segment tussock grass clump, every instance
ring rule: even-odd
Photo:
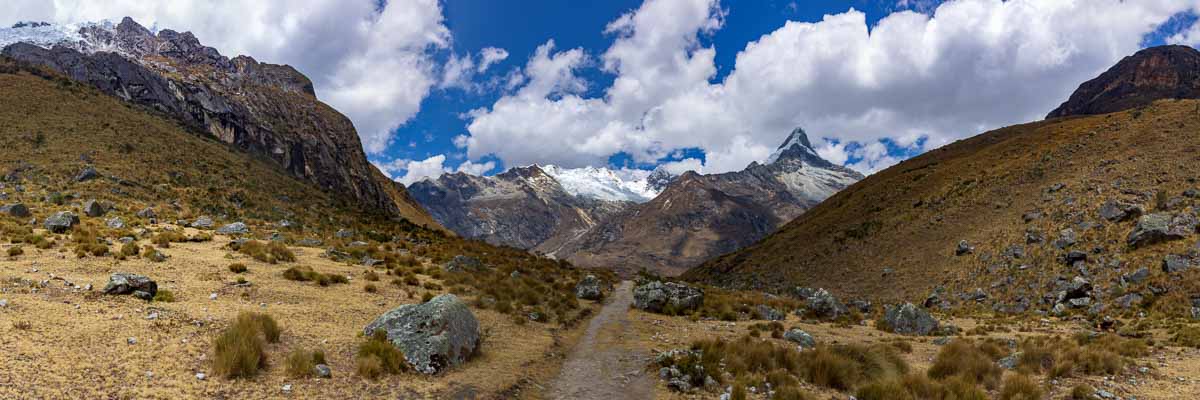
[[[857,390],[855,394],[856,398],[862,400],[923,400],[927,399],[950,400],[985,400],[989,399],[986,392],[974,384],[959,377],[955,377],[942,381],[934,381],[924,374],[912,373],[902,377],[879,380],[864,385]]]
[[[315,351],[310,351],[303,349],[295,349],[289,355],[286,360],[286,369],[287,375],[296,378],[311,377],[315,375],[315,369],[316,365],[326,363],[324,352],[319,350]]]
[[[1087,384],[1079,384],[1074,386],[1066,399],[1069,400],[1095,400],[1095,389]]]
[[[222,332],[214,341],[213,369],[216,373],[229,378],[250,378],[256,376],[259,371],[267,366],[267,360],[265,349],[265,342],[275,343],[279,341],[280,335],[280,328],[273,318],[264,314],[249,312],[241,312],[233,324]]]
[[[373,271],[368,271],[364,274],[364,278],[368,281],[379,281],[380,279],[379,275]]]
[[[894,379],[907,373],[909,367],[892,346],[886,345],[852,345],[820,346],[816,349],[802,353],[791,346],[781,345],[777,341],[757,339],[749,336],[733,341],[726,341],[721,339],[696,341],[691,347],[691,351],[661,358],[655,367],[674,367],[682,373],[691,377],[691,384],[695,387],[703,387],[707,376],[724,385],[751,382],[768,382],[775,391],[787,390],[789,396],[794,394],[804,398],[799,391],[801,380],[817,386],[841,390],[851,390],[866,382],[885,379]]]
[[[1127,364],[1130,357],[1140,357],[1148,354],[1148,346],[1144,340],[1123,338],[1112,334],[1094,335],[1082,333],[1071,339],[1056,337],[1040,337],[1028,338],[1021,343],[1022,354],[1018,361],[1018,370],[1027,373],[1045,373],[1054,378],[1078,374],[1089,375],[1109,375],[1118,373]]]
[[[996,363],[996,358],[976,344],[966,340],[956,340],[942,348],[927,373],[929,377],[938,380],[945,380],[952,377],[957,377],[973,384],[981,384],[992,389],[998,386],[1003,371]]]
[[[368,293],[376,293],[378,292],[378,288],[375,284],[368,283],[364,285],[364,291]]]
[[[117,258],[124,259],[138,255],[140,252],[140,248],[136,242],[131,241],[122,245],[120,250],[117,255]]]
[[[251,240],[241,244],[238,250],[241,253],[249,256],[258,261],[273,264],[280,262],[292,262],[296,260],[295,254],[282,243],[255,241]]]
[[[346,276],[339,274],[324,274],[314,271],[311,267],[305,266],[297,266],[295,267],[290,267],[283,272],[283,277],[288,280],[304,282],[312,281],[316,283],[320,286],[328,286],[331,284],[344,284],[350,282]]]
[[[1021,374],[1014,374],[1008,376],[1004,379],[999,398],[1002,400],[1042,400],[1045,394],[1043,389],[1040,385],[1027,375]]]
[[[75,247],[74,252],[76,256],[82,258],[91,255],[99,257],[109,254],[109,248],[102,240],[94,227],[86,226],[78,226],[72,232],[71,239]]]
[[[1200,348],[1200,326],[1190,325],[1184,326],[1172,329],[1173,333],[1172,334],[1171,341],[1180,346],[1196,348]]]
[[[385,332],[377,330],[369,339],[359,345],[356,357],[356,372],[361,376],[371,379],[376,379],[385,374],[397,374],[408,371],[408,365],[404,358],[404,354],[389,341]]]
[[[16,257],[24,254],[24,249],[20,246],[15,246],[8,248],[7,253],[8,257]]]
[[[228,266],[229,271],[235,273],[245,273],[248,269],[245,264],[241,263],[233,263]]]
[[[159,289],[156,293],[152,300],[156,302],[175,302],[176,300],[174,293],[170,290],[164,289]]]
[[[188,241],[187,236],[179,232],[173,231],[164,231],[156,234],[151,238],[151,243],[160,248],[169,248],[171,243],[183,243]]]

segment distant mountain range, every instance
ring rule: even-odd
[[[490,178],[457,173],[415,183],[408,188],[414,199],[428,210],[435,220],[461,235],[530,250],[585,266],[610,268],[628,274],[645,268],[672,276],[708,258],[737,249],[758,240],[841,189],[863,178],[861,174],[819,158],[803,130],[795,129],[765,164],[753,163],[742,171],[708,175],[689,172],[677,177],[662,169],[651,171],[614,171],[603,168],[566,169],[554,166],[532,166],[515,168]]]

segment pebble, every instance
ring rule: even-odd
[[[137,343],[137,339],[133,337],[129,337],[128,339],[127,337],[127,344],[132,345],[136,345]]]
[[[0,308],[6,308],[8,305],[8,300],[6,299],[0,299]]]
[[[209,297],[210,300],[215,300],[218,298],[218,294],[216,293],[211,293]]]
[[[146,319],[149,320],[154,320],[158,319],[159,315],[159,313],[157,312],[151,312],[150,314],[146,316]]]
[[[290,393],[292,390],[292,385],[290,384],[286,384],[282,386],[282,391],[285,393]]]
[[[195,374],[196,379],[202,381],[206,380],[207,376],[205,373],[201,372]]]

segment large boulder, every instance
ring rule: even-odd
[[[241,222],[236,222],[229,224],[225,225],[217,229],[217,233],[227,235],[241,235],[249,233],[249,229],[245,223]]]
[[[634,288],[634,306],[639,309],[651,312],[660,313],[671,310],[675,313],[682,313],[698,309],[703,303],[704,294],[702,290],[678,283],[670,282],[653,281]]]
[[[76,176],[75,180],[78,182],[83,182],[99,178],[100,176],[99,172],[93,167],[89,166],[84,169]]]
[[[805,331],[798,328],[791,328],[783,334],[783,338],[795,343],[804,348],[812,348],[816,347],[816,341],[810,334]]]
[[[427,374],[436,374],[452,366],[464,363],[477,353],[481,342],[481,335],[478,321],[465,304],[453,294],[442,294],[425,303],[402,305],[380,316],[364,328],[364,333],[369,337],[377,331],[383,331],[391,343],[404,353],[407,362],[417,371]]]
[[[575,286],[575,291],[577,298],[589,300],[600,300],[602,297],[601,281],[593,275],[587,275]]]
[[[104,288],[102,293],[113,295],[120,295],[131,294],[135,297],[146,300],[152,299],[157,292],[157,286],[156,282],[145,276],[129,273],[115,273],[110,276],[110,280]]]
[[[899,305],[887,306],[885,312],[882,322],[886,325],[884,329],[891,332],[904,335],[918,335],[923,336],[931,334],[938,330],[940,324],[929,313],[921,309],[910,303],[906,303]]]
[[[1167,213],[1154,213],[1140,217],[1134,229],[1128,236],[1127,240],[1128,244],[1136,247],[1161,242],[1187,238],[1196,232],[1197,227],[1200,223],[1195,215],[1188,213],[1171,214]]]
[[[71,229],[80,222],[79,217],[71,211],[62,211],[61,212],[57,212],[46,218],[43,224],[44,228],[53,233],[65,233]]]
[[[20,203],[19,203],[0,206],[0,214],[9,215],[7,216],[22,218],[26,218],[31,216],[31,212],[25,205]]]

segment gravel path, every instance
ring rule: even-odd
[[[647,356],[635,349],[632,343],[627,342],[627,338],[632,341],[634,333],[629,331],[629,310],[633,300],[633,282],[625,281],[616,287],[603,308],[590,322],[583,337],[568,357],[559,375],[550,385],[550,399],[653,399],[653,379],[646,371]]]

